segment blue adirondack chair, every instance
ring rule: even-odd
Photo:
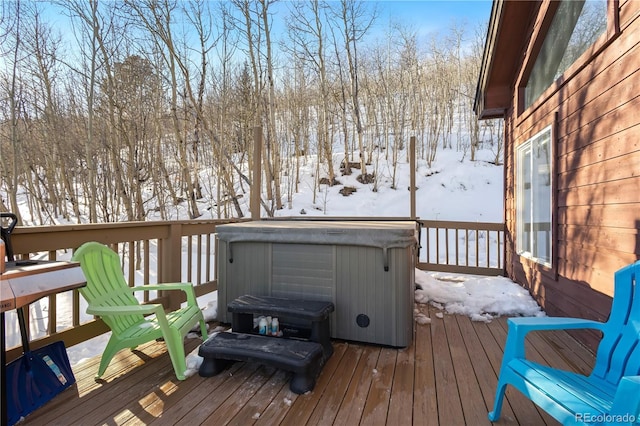
[[[500,416],[506,386],[510,384],[564,425],[598,424],[596,425],[640,425],[640,284],[640,261],[616,271],[613,303],[608,321],[604,323],[576,318],[544,317],[540,318],[513,318],[508,320],[509,329],[496,392],[494,407],[489,416],[490,421],[497,421]],[[596,354],[596,360],[593,370],[589,376],[552,368],[527,360],[525,356],[525,337],[528,332],[538,330],[580,329],[585,328],[600,330],[604,334]]]

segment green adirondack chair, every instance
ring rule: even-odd
[[[184,348],[184,336],[199,323],[204,341],[208,337],[203,315],[197,304],[192,283],[172,283],[131,287],[127,285],[120,264],[119,256],[107,246],[96,242],[87,242],[75,251],[72,260],[79,261],[87,282],[86,286],[79,290],[88,303],[87,313],[101,318],[110,328],[112,332],[111,337],[103,353],[96,378],[102,376],[114,355],[119,351],[126,348],[134,348],[140,344],[162,338],[166,343],[176,376],[180,381],[185,379],[186,364]],[[186,292],[187,306],[166,314],[162,304],[141,304],[134,296],[134,291],[149,291],[152,290],[180,290]]]

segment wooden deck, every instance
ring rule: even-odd
[[[78,383],[26,418],[22,425],[101,425],[144,424],[167,425],[179,424],[234,425],[262,424],[305,425],[335,424],[342,425],[488,425],[487,412],[492,403],[506,335],[506,321],[503,317],[490,323],[472,322],[468,317],[453,315],[436,318],[436,308],[418,304],[418,309],[432,317],[432,324],[423,325],[415,324],[415,340],[407,349],[396,349],[334,340],[335,352],[323,369],[313,391],[305,395],[294,395],[288,388],[289,373],[253,364],[237,363],[220,375],[205,379],[196,374],[182,382],[176,380],[163,343],[146,344],[135,351],[122,351],[114,358],[102,381],[96,382],[93,377],[97,371],[98,357],[79,365],[74,371]],[[587,374],[593,363],[593,355],[564,332],[534,333],[528,340],[527,354],[529,358]],[[510,387],[499,424],[537,425],[558,423]],[[186,348],[189,352],[198,346],[199,339],[187,339]]]

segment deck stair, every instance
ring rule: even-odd
[[[200,376],[207,377],[217,375],[233,361],[254,362],[293,372],[293,376],[290,383],[290,390],[298,394],[303,394],[313,389],[315,381],[327,359],[333,354],[333,348],[330,341],[329,314],[335,310],[332,302],[312,301],[245,295],[234,300],[228,304],[228,311],[233,314],[232,331],[219,333],[211,337],[199,347],[199,354],[204,359],[199,371]],[[254,325],[254,315],[280,317],[284,320],[282,324],[287,333],[282,337],[270,336],[258,334]],[[310,324],[307,334],[299,328],[299,324]]]

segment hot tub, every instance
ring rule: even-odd
[[[222,322],[231,323],[231,316],[226,307],[229,302],[244,294],[314,300],[332,301],[336,307],[331,319],[331,334],[333,338],[400,347],[408,346],[412,340],[415,275],[415,252],[418,241],[416,222],[410,221],[335,221],[267,220],[217,226],[218,250],[218,319]]]

